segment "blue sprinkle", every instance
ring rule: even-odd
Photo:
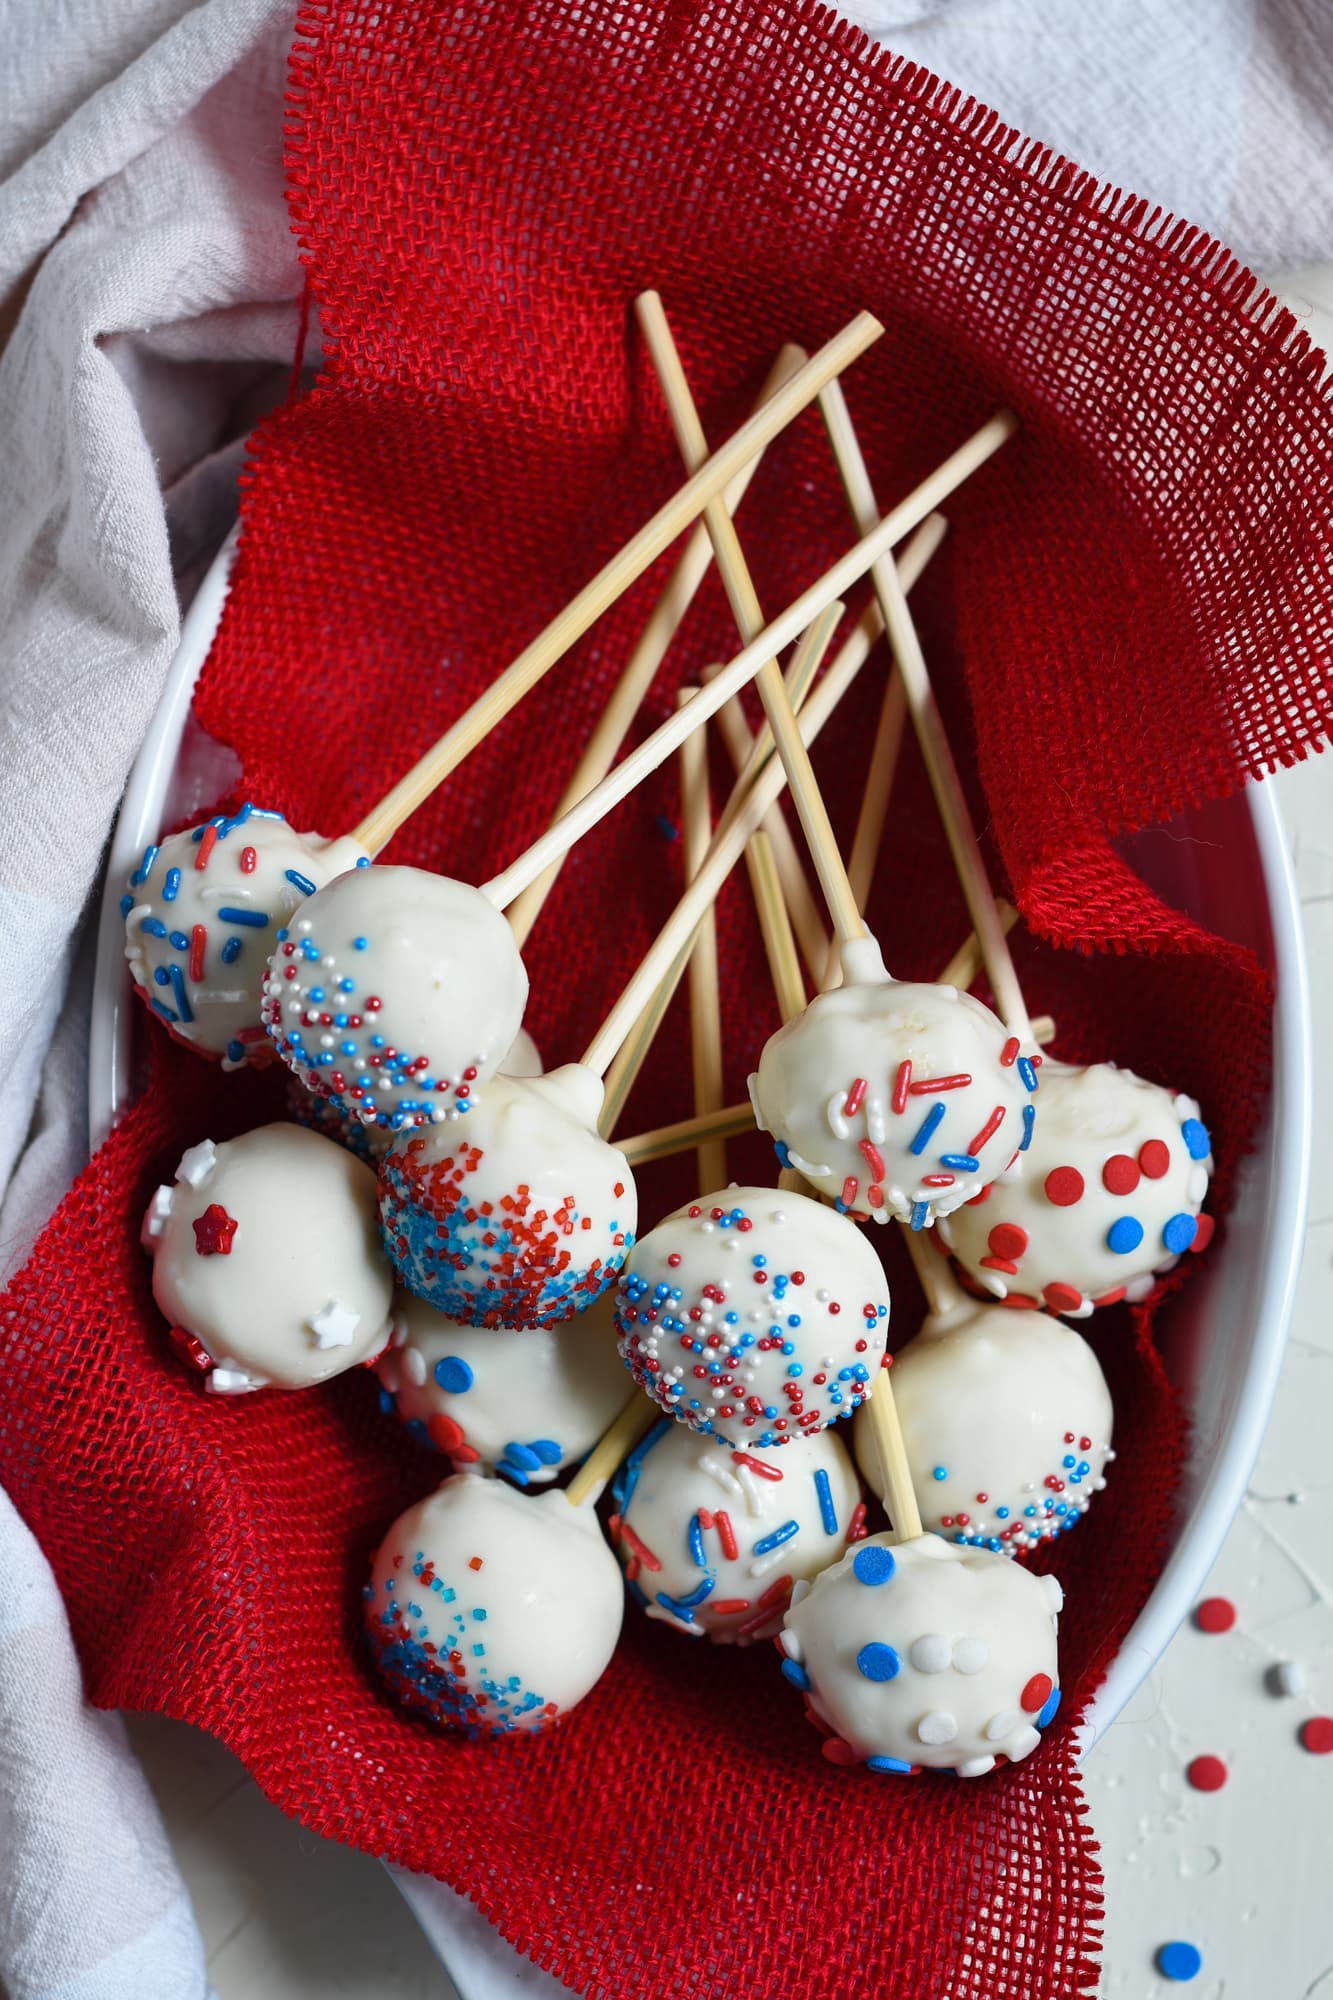
[[[135,900],[133,896],[127,893],[120,900],[120,911],[122,918],[128,917],[135,904]]]
[[[160,966],[154,969],[154,980],[157,985],[162,986],[168,986],[170,982],[169,974],[166,968]]]
[[[368,947],[368,940],[363,936],[358,936],[353,941],[353,949],[360,951],[365,951]]]
[[[918,1201],[913,1205],[910,1216],[910,1227],[915,1232],[919,1232],[925,1225],[928,1213],[928,1203],[924,1201]]]
[[[379,1408],[381,1413],[387,1415],[392,1413],[395,1407],[395,1398],[386,1390],[381,1388],[379,1392]]]
[[[936,1481],[941,1482],[947,1478],[948,1474],[947,1468],[943,1466],[937,1466],[933,1469],[932,1476]]]
[[[511,1442],[506,1445],[504,1455],[507,1461],[528,1473],[540,1470],[541,1462],[537,1454],[521,1443]]]
[[[1028,1092],[1035,1092],[1039,1086],[1035,1067],[1029,1058],[1020,1056],[1016,1064],[1016,1069]]]
[[[269,917],[266,913],[225,907],[216,912],[220,921],[252,928],[268,928]]]
[[[861,1648],[856,1659],[857,1669],[866,1679],[877,1682],[886,1682],[896,1677],[900,1670],[901,1664],[900,1658],[893,1647],[881,1642],[871,1642]]]
[[[979,1170],[979,1161],[976,1157],[965,1154],[950,1154],[941,1156],[940,1164],[948,1169],[964,1173],[971,1173]]]
[[[804,1691],[811,1687],[810,1677],[802,1665],[788,1657],[781,1662],[781,1673],[796,1687]]]
[[[163,1002],[155,998],[150,1001],[151,1007],[163,1018],[171,1023],[177,1023],[179,1016]]]
[[[668,816],[659,813],[655,820],[655,825],[659,834],[667,841],[675,841],[678,837],[678,829]]]
[[[456,1356],[446,1356],[437,1361],[433,1371],[436,1382],[446,1393],[461,1394],[470,1389],[474,1381],[474,1371],[466,1361]]]
[[[1190,1157],[1195,1160],[1203,1160],[1211,1153],[1211,1140],[1207,1129],[1199,1120],[1191,1118],[1184,1121],[1181,1129],[1183,1138]]]
[[[795,1520],[789,1520],[753,1545],[752,1553],[757,1556],[765,1555],[789,1541],[799,1533],[799,1523]]]
[[[1116,1220],[1106,1234],[1106,1245],[1116,1254],[1130,1254],[1143,1242],[1144,1232],[1142,1224],[1133,1216],[1123,1216]]]
[[[355,864],[357,868],[368,868],[371,864],[369,857],[360,857]]]
[[[697,1568],[706,1570],[709,1566],[706,1557],[703,1540],[703,1532],[697,1511],[692,1515],[688,1530],[688,1537],[691,1556]]]
[[[224,945],[220,953],[221,962],[228,965],[233,964],[239,956],[243,948],[241,939],[232,936]]]
[[[314,894],[316,885],[306,877],[294,869],[287,869],[285,873],[285,879],[298,889],[302,893],[308,896]]]
[[[1062,1697],[1061,1690],[1055,1687],[1036,1719],[1036,1726],[1043,1729],[1052,1721],[1060,1706]]]
[[[1031,1143],[1035,1124],[1035,1107],[1029,1104],[1024,1106],[1022,1112],[1022,1118],[1024,1129],[1024,1135],[1020,1145],[1020,1151],[1027,1151]]]
[[[1197,1218],[1184,1212],[1171,1216],[1163,1227],[1163,1240],[1166,1250],[1173,1254],[1180,1254],[1190,1248],[1197,1232]]]
[[[245,1052],[244,1045],[237,1040],[233,1040],[228,1043],[227,1052],[228,1059],[235,1063],[240,1063],[244,1058]]]
[[[182,931],[171,931],[169,935],[169,941],[176,950],[183,951],[188,951],[190,947],[190,937]]]
[[[656,1593],[657,1603],[687,1619],[689,1614],[706,1600],[715,1587],[715,1578],[705,1577],[688,1595],[673,1597],[664,1592]]]
[[[823,1528],[828,1535],[836,1534],[838,1526],[837,1512],[833,1499],[827,1471],[821,1467],[814,1472],[814,1480]]]
[[[191,1022],[194,1018],[189,1002],[183,977],[179,966],[174,964],[169,969],[173,993],[179,1013],[182,1022]]]
[[[946,1106],[943,1101],[937,1101],[930,1109],[909,1146],[911,1155],[918,1156],[923,1153],[931,1137],[945,1116]]]
[[[1192,1981],[1201,1969],[1203,1961],[1199,1949],[1191,1943],[1184,1941],[1172,1941],[1161,1946],[1156,1956],[1157,1967],[1162,1976],[1169,1980],[1182,1983]]]
[[[785,1143],[780,1140],[774,1140],[774,1151],[781,1166],[785,1169],[790,1168],[790,1155],[789,1150]]]
[[[139,929],[141,933],[164,940],[167,936],[166,926],[157,919],[152,917],[145,917],[140,920]]]
[[[163,894],[163,901],[168,902],[174,901],[178,894],[181,877],[181,871],[177,866],[168,870],[164,883]]]
[[[147,882],[154,866],[160,850],[158,845],[150,843],[146,848],[138,868],[130,877],[131,886],[140,886]]]
[[[894,1774],[910,1774],[912,1767],[910,1763],[887,1756],[875,1756],[866,1759],[866,1768],[879,1773]]]
[[[535,1452],[543,1465],[557,1465],[564,1453],[558,1442],[548,1439],[531,1440],[530,1449]]]
[[[859,1549],[853,1560],[853,1570],[858,1581],[864,1585],[875,1586],[886,1584],[893,1577],[896,1565],[892,1552],[887,1547],[870,1545]]]

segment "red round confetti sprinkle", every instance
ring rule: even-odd
[[[1028,1236],[1026,1231],[1018,1225],[1000,1222],[989,1231],[988,1246],[994,1256],[1007,1260],[1015,1260],[1021,1257],[1028,1247]]]
[[[427,1430],[435,1447],[445,1453],[455,1453],[464,1442],[465,1433],[456,1421],[444,1414],[432,1414],[427,1421]]]
[[[1077,1168],[1067,1166],[1054,1169],[1046,1175],[1044,1190],[1048,1200],[1055,1206],[1063,1207],[1075,1205],[1083,1196],[1085,1189],[1084,1178]]]
[[[1140,1148],[1138,1156],[1138,1165],[1142,1173],[1147,1177],[1154,1180],[1161,1178],[1167,1173],[1170,1162],[1169,1148],[1162,1140],[1154,1139],[1145,1142]]]
[[[1042,1295],[1045,1303],[1053,1312],[1060,1313],[1077,1311],[1082,1303],[1083,1295],[1078,1289],[1059,1282],[1053,1282],[1045,1287]]]
[[[1186,1778],[1194,1789],[1205,1792],[1216,1792],[1226,1784],[1229,1774],[1225,1761],[1214,1755],[1201,1755],[1192,1760],[1186,1769]]]
[[[1035,1713],[1044,1707],[1053,1690],[1053,1681],[1047,1674],[1036,1674],[1028,1681],[1020,1696],[1020,1706],[1026,1712]]]
[[[1215,1219],[1211,1216],[1201,1213],[1197,1218],[1195,1236],[1190,1247],[1193,1253],[1198,1254],[1205,1250],[1212,1239],[1215,1231]]]
[[[1304,1748],[1313,1754],[1322,1755],[1333,1753],[1333,1717],[1317,1716],[1309,1719],[1301,1726],[1300,1740]]]
[[[836,1737],[827,1737],[821,1746],[822,1754],[827,1761],[841,1767],[851,1766],[858,1761],[853,1750],[843,1739]]]
[[[1230,1630],[1236,1623],[1237,1613],[1234,1604],[1224,1597],[1211,1597],[1201,1602],[1195,1609],[1194,1622],[1200,1631],[1210,1634],[1219,1634]]]
[[[1137,1188],[1141,1178],[1139,1166],[1133,1158],[1124,1154],[1116,1154],[1107,1160],[1102,1171],[1103,1186],[1113,1195],[1124,1196],[1133,1193]]]

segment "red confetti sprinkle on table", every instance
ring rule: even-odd
[[[1218,1634],[1228,1631],[1235,1625],[1237,1616],[1236,1608],[1230,1600],[1220,1596],[1205,1599],[1196,1608],[1193,1620],[1200,1631],[1210,1634]]]
[[[1304,1748],[1313,1754],[1322,1755],[1333,1753],[1333,1717],[1318,1716],[1307,1719],[1300,1731],[1300,1740]]]
[[[1205,1792],[1216,1792],[1226,1784],[1229,1774],[1225,1761],[1214,1755],[1206,1754],[1194,1758],[1185,1770],[1188,1782],[1194,1789]]]

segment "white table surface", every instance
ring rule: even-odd
[[[1238,1606],[1238,1626],[1215,1638],[1187,1626],[1086,1766],[1087,1791],[1107,1877],[1103,2000],[1159,2000],[1184,1991],[1204,2000],[1333,2000],[1333,1932],[1329,1880],[1333,1854],[1333,1758],[1309,1755],[1297,1738],[1304,1717],[1333,1711],[1333,1470],[1328,1439],[1333,1406],[1333,1151],[1315,1157],[1305,1261],[1288,1356],[1261,1458],[1208,1587]],[[270,1807],[231,1754],[193,1730],[153,1717],[131,1718],[131,1731],[159,1800],[196,1907],[219,2000],[454,2000],[455,1990],[378,1862],[313,1837]],[[1305,919],[1316,1036],[1316,1133],[1333,1126],[1333,1067],[1318,1030],[1333,1014],[1333,753],[1275,778],[1292,846]],[[1156,1976],[1157,1947],[1176,1938],[1198,1946],[1204,1966],[1187,1988]],[[1191,1758],[1210,1752],[1227,1762],[1229,1782],[1215,1793],[1193,1791],[1184,1775]],[[1265,1672],[1282,1659],[1300,1663],[1306,1694],[1288,1699],[1269,1692]],[[1333,269],[1296,276],[1289,287],[1333,315]]]

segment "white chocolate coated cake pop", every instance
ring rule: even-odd
[[[603,1092],[601,1078],[581,1064],[569,1064],[535,1078],[494,1077],[466,1119],[399,1134],[380,1165],[380,1210],[385,1247],[407,1288],[452,1318],[477,1326],[522,1328],[558,1323],[586,1310],[620,1273],[633,1240],[638,1215],[635,1182],[624,1155],[596,1133]]]
[[[561,1492],[528,1498],[503,1481],[457,1474],[394,1522],[377,1554],[365,1599],[366,1625],[377,1667],[392,1696],[405,1706],[471,1738],[536,1733],[550,1728],[589,1692],[609,1663],[621,1627],[624,1596],[620,1572],[591,1507],[572,1507]]]
[[[511,1077],[528,1078],[539,1076],[543,1069],[542,1059],[536,1043],[526,1029],[520,1028],[512,1046],[500,1064],[500,1073]]]
[[[841,1557],[865,1515],[855,1470],[841,1439],[829,1428],[793,1441],[781,1453],[735,1454],[664,1418],[630,1454],[612,1486],[615,1511],[609,1523],[633,1592],[649,1615],[692,1635],[740,1645],[776,1635],[797,1579],[810,1579]]]
[[[217,1145],[206,1139],[183,1154],[172,1187],[158,1187],[145,1217],[141,1239],[153,1258],[152,1291],[185,1358],[206,1373],[206,1386],[216,1393],[239,1393],[271,1384],[295,1390],[327,1379],[372,1358],[388,1340],[393,1275],[379,1245],[374,1174],[347,1150],[299,1126],[274,1123]]]
[[[217,816],[201,826],[169,836],[147,848],[120,901],[126,928],[126,956],[133,978],[155,1014],[176,1037],[233,1068],[272,1056],[261,1022],[261,990],[277,933],[308,898],[338,875],[366,861],[365,851],[350,837],[329,841],[295,832],[280,814],[245,804],[232,816]]]
[[[969,1301],[927,1319],[912,1341],[895,1356],[892,1374],[895,1401],[923,1527],[956,1542],[1016,1556],[1075,1527],[1105,1483],[1102,1472],[1111,1454],[1112,1403],[1102,1370],[1090,1346],[1073,1328],[1050,1316]],[[882,1501],[885,1497],[883,1471],[864,1413],[858,1413],[852,1440],[863,1475]]]
[[[619,1286],[617,1317],[622,1355],[639,1385],[666,1413],[741,1450],[781,1444],[851,1414],[869,1392],[886,1346],[889,1290],[871,1242],[832,1208],[799,1194],[749,1186],[733,1186],[680,1207],[637,1244]]]
[[[795,1591],[782,1637],[785,1675],[804,1693],[810,1718],[827,1733],[824,1755],[837,1764],[863,1763],[876,1772],[908,1774],[924,1767],[973,1778],[1030,1754],[1059,1704],[1056,1628],[1063,1595],[1055,1578],[1037,1576],[991,1552],[958,1547],[927,1534],[893,1546],[887,1534],[861,1541],[838,1565],[824,1571],[805,1592]]]
[[[294,1074],[287,1077],[286,1100],[288,1115],[296,1122],[346,1146],[359,1158],[376,1165],[396,1136],[390,1129],[355,1118],[342,1104],[310,1090]],[[532,1037],[522,1028],[500,1067],[502,1076],[531,1077],[542,1074],[541,1056]],[[265,1052],[269,1051],[268,1035],[260,1028]]]
[[[552,1329],[481,1329],[451,1320],[409,1294],[398,1294],[393,1343],[377,1363],[381,1385],[411,1433],[449,1456],[460,1469],[468,1464],[496,1469],[520,1486],[540,1485],[586,1454],[609,1425],[625,1400],[625,1373],[616,1348],[612,1297],[606,1294],[589,1311]]]
[[[529,983],[508,923],[482,893],[464,883],[413,868],[371,866],[343,876],[309,899],[275,946],[264,987],[262,1020],[280,1056],[302,1081],[350,1115],[396,1131],[459,1117],[470,1109],[479,1088],[497,1071],[518,1035]]]
[[[984,1005],[951,986],[889,981],[876,944],[867,939],[843,946],[844,984],[822,993],[767,1041],[749,1085],[757,1123],[774,1136],[778,1156],[844,1212],[882,1222],[894,1217],[919,1229],[972,1198],[1029,1146],[1036,1113],[1037,1063]]]
[[[1082,1318],[1099,1305],[1147,1297],[1158,1275],[1170,1269],[1185,1250],[1201,1251],[1212,1237],[1212,1219],[1200,1215],[1212,1168],[1211,1143],[1194,1100],[1144,1081],[1128,1070],[1104,1063],[1078,1068],[1049,1060],[1042,1070],[1042,1110],[1033,1145],[1014,1179],[1003,1174],[983,1198],[949,1216],[941,1238],[971,1278],[998,1299]]]

